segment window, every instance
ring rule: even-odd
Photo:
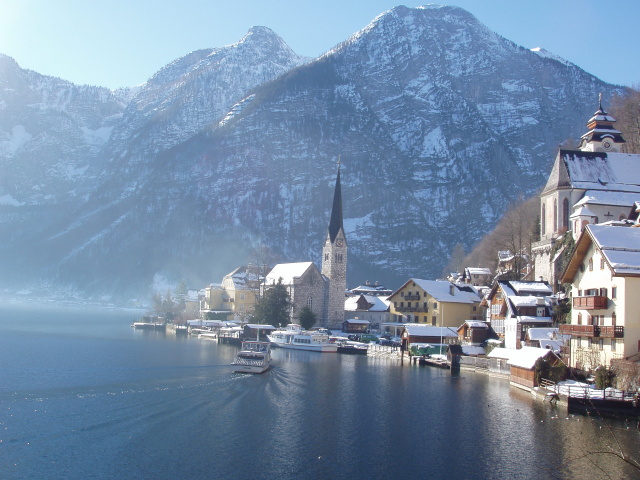
[[[404,297],[404,292],[401,292],[401,297]]]
[[[308,296],[307,301],[307,307],[310,309],[312,309],[313,304],[313,300],[311,296]]]
[[[614,311],[612,314],[612,326],[616,326],[617,318],[616,314]]]
[[[591,259],[593,258],[589,259],[588,264],[588,269],[589,271],[593,271],[593,259]]]
[[[603,270],[604,270],[605,266],[605,262],[604,257],[603,255],[600,260],[600,269]]]
[[[607,289],[608,288],[600,288],[600,296],[602,296],[606,297],[608,292]]]
[[[437,302],[434,302],[433,304],[433,308],[436,309],[438,308],[438,306]]]
[[[432,325],[435,326],[437,322],[437,320],[436,316],[432,316]]]
[[[541,234],[544,235],[546,234],[546,206],[543,202],[542,206],[541,217]]]
[[[563,227],[567,228],[568,230],[569,226],[569,201],[566,197],[563,201]]]
[[[626,217],[624,213],[621,213],[619,217],[619,219],[620,221],[625,220],[626,220]]]
[[[553,223],[552,228],[553,230],[557,230],[558,226],[557,218],[558,216],[557,199],[554,198],[553,209]]]
[[[577,320],[578,325],[582,325],[582,313],[578,313]]]
[[[610,298],[615,299],[617,298],[617,288],[618,287],[614,286],[612,288],[612,297]]]
[[[611,351],[614,352],[616,351],[616,346],[617,342],[615,338],[613,339],[611,339]]]

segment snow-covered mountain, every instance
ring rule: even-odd
[[[84,104],[71,132],[52,130],[46,138],[59,149],[92,153],[69,160],[78,173],[64,188],[26,179],[14,191],[3,177],[0,182],[0,232],[9,239],[0,249],[0,263],[12,285],[31,286],[38,279],[90,292],[136,296],[159,274],[197,286],[213,281],[250,259],[247,252],[255,246],[268,246],[286,261],[319,260],[330,208],[337,159],[341,157],[345,224],[350,248],[349,285],[377,279],[392,287],[409,276],[437,277],[457,242],[470,249],[497,221],[513,200],[536,193],[546,178],[556,146],[570,136],[580,136],[602,90],[606,99],[617,87],[606,84],[577,67],[524,49],[488,30],[466,11],[451,6],[391,9],[325,55],[312,61],[296,56],[277,35],[263,27],[255,27],[236,45],[191,53],[158,71],[125,106],[126,95],[45,78],[48,90],[59,84],[94,93]],[[16,179],[23,169],[50,169],[56,160],[26,156],[35,139],[33,100],[25,100],[22,118],[4,90],[0,92],[0,108],[11,111],[12,119],[1,122],[2,163]],[[37,78],[4,56],[0,71],[1,83],[16,77]],[[38,82],[25,80],[21,87],[24,97],[36,96]],[[46,110],[64,104],[59,95],[47,95]],[[17,155],[25,159],[20,166],[11,161]]]

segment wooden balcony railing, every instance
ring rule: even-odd
[[[592,325],[581,325],[561,324],[559,327],[559,333],[563,334],[575,336],[596,337],[596,329],[599,327]]]
[[[600,326],[600,337],[609,338],[624,338],[624,326]]]
[[[573,297],[573,308],[580,309],[590,310],[597,309],[606,309],[608,305],[608,298],[605,296],[584,296],[580,297]]]
[[[563,324],[559,326],[559,333],[575,336],[593,337],[612,338],[624,338],[624,326],[608,326],[586,325],[579,325]]]

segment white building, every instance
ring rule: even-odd
[[[582,137],[577,150],[559,150],[549,176],[548,181],[541,194],[540,228],[541,238],[532,248],[535,265],[535,278],[548,280],[556,292],[562,267],[560,263],[563,247],[561,237],[568,232],[577,240],[586,225],[628,219],[634,204],[640,198],[640,155],[620,153],[621,147],[625,142],[619,131],[614,128],[615,119],[604,111],[600,102],[598,110],[587,123],[588,131]]]
[[[571,367],[589,370],[601,365],[609,366],[612,359],[625,359],[640,352],[640,228],[606,225],[588,225],[578,240],[573,254],[562,278],[563,282],[572,284],[572,301],[571,324],[560,326],[560,333],[571,335],[569,361]]]

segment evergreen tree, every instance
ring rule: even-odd
[[[317,320],[316,314],[308,306],[304,306],[300,311],[297,318],[299,323],[303,329],[308,330],[312,328],[315,324]]]
[[[282,279],[279,279],[278,283],[266,290],[261,299],[256,303],[254,311],[254,321],[259,324],[270,324],[279,327],[285,327],[289,322],[289,312],[291,303],[286,288],[282,283]]]

